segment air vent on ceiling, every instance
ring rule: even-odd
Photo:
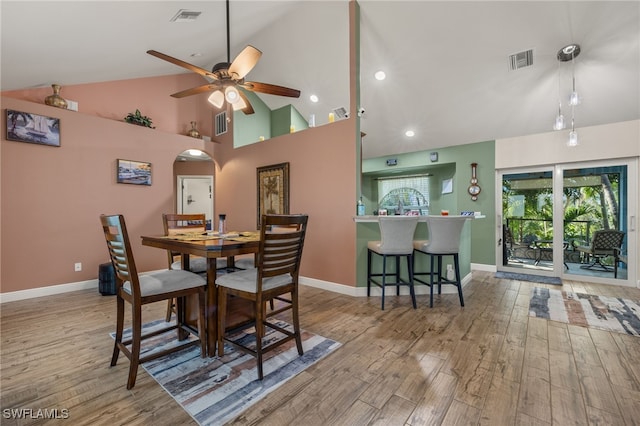
[[[510,70],[514,71],[519,69],[533,65],[533,49],[528,50],[516,53],[509,56],[509,60]]]
[[[215,135],[218,136],[223,134],[227,132],[227,126],[226,111],[223,111],[215,116]]]
[[[201,13],[201,12],[197,11],[193,11],[182,9],[180,9],[177,13],[170,21],[173,22],[190,22],[196,20]]]
[[[338,107],[333,110],[336,119],[344,119],[349,117],[349,115],[347,111],[344,107]]]

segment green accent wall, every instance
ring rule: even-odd
[[[260,141],[260,136],[263,136],[265,140],[271,138],[272,133],[271,122],[271,110],[256,94],[250,91],[242,90],[249,100],[254,110],[254,114],[246,115],[240,111],[233,111],[233,135],[234,147],[238,147],[255,143]]]
[[[475,220],[470,224],[471,254],[471,263],[495,265],[496,231],[495,216],[495,141],[483,142],[408,153],[362,160],[362,182],[361,189],[366,208],[366,214],[372,214],[377,208],[377,183],[376,178],[380,177],[407,174],[427,173],[432,174],[430,192],[430,214],[439,214],[442,209],[449,210],[450,214],[458,214],[462,211],[480,211],[485,218]],[[471,166],[473,162],[477,162],[477,178],[481,191],[477,201],[472,201],[467,191],[471,177]],[[452,193],[442,194],[442,181],[453,179]],[[397,158],[397,166],[386,166],[386,159]],[[430,162],[430,152],[438,152],[438,162]],[[359,234],[363,227],[358,227]],[[359,244],[361,239],[358,234]],[[359,257],[358,262],[363,261]]]
[[[243,91],[251,103],[254,109],[254,114],[246,115],[240,111],[233,111],[233,117],[234,147],[239,147],[259,142],[261,135],[265,140],[274,137],[290,133],[292,125],[296,132],[303,130],[308,129],[308,123],[304,117],[300,114],[296,108],[291,105],[287,105],[272,111],[255,93],[244,90]]]

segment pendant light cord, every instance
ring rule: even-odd
[[[229,19],[230,21],[229,14],[229,0],[226,0],[226,20],[227,26],[226,31],[227,29],[227,63],[231,63],[230,58],[230,38]]]

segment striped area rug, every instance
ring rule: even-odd
[[[246,409],[299,373],[340,347],[340,343],[303,330],[302,335],[304,355],[299,356],[294,341],[290,341],[267,353],[263,360],[264,378],[262,382],[257,379],[256,359],[226,344],[224,358],[201,358],[198,345],[142,364],[142,367],[201,425],[221,425],[233,419]],[[144,341],[141,353],[145,353],[145,346],[155,348],[147,353],[175,343],[175,334],[167,333]],[[267,327],[266,331],[265,344],[280,339],[283,335]],[[163,320],[143,325],[143,334],[166,325]],[[273,321],[278,325],[286,329],[292,328],[287,322]],[[250,339],[249,334],[239,333],[234,339]],[[127,329],[123,338],[127,338]]]
[[[640,336],[640,301],[579,293],[534,287],[531,294],[529,316],[547,319],[570,324],[637,336]]]

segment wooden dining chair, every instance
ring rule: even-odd
[[[115,366],[121,351],[130,361],[127,389],[133,388],[136,380],[138,365],[145,362],[199,343],[203,358],[206,352],[205,314],[205,292],[206,280],[198,274],[181,270],[166,270],[143,275],[139,275],[135,263],[123,215],[101,215],[100,218],[110,257],[116,276],[116,285],[117,319],[115,340],[111,366]],[[195,334],[192,330],[184,324],[183,303],[179,303],[176,323],[142,335],[142,305],[176,298],[180,300],[189,295],[197,295],[199,307],[198,312],[198,340],[188,340],[184,343],[164,350],[150,351],[148,355],[140,357],[142,340],[177,329],[188,334]],[[131,338],[123,341],[123,331],[125,311],[125,301],[131,304],[132,316]]]
[[[206,232],[206,217],[204,213],[192,214],[182,214],[164,213],[162,216],[164,231],[164,235],[173,235],[183,233],[199,232],[202,233]],[[204,274],[207,270],[207,259],[202,257],[194,256],[190,256],[189,263],[189,270],[195,273]],[[233,270],[246,269],[254,267],[254,258],[251,254],[235,258]],[[168,268],[176,270],[182,269],[181,253],[167,250],[168,262]],[[165,321],[170,321],[172,315],[175,311],[175,300],[168,300]],[[225,257],[216,259],[216,269],[228,269],[228,259]]]
[[[228,342],[238,348],[256,357],[259,381],[263,379],[263,354],[295,338],[298,354],[303,354],[299,323],[298,294],[298,277],[308,219],[308,215],[263,215],[261,221],[260,242],[256,268],[237,272],[220,276],[216,281],[218,288],[218,356],[224,356],[224,341]],[[226,330],[227,295],[250,300],[254,306],[255,318],[254,323],[255,349],[230,338],[236,330]],[[291,309],[293,332],[267,321],[268,318]],[[267,327],[286,335],[282,339],[264,346],[262,341]],[[278,306],[267,313],[266,302],[273,299],[279,301]],[[241,329],[246,330],[248,326],[244,325]]]

